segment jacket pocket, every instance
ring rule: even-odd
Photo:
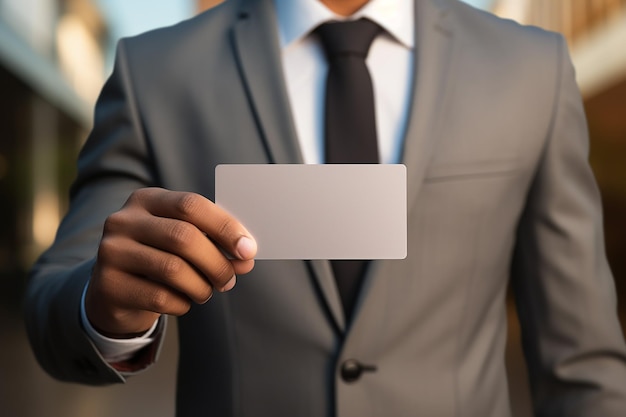
[[[478,160],[444,163],[446,162],[435,162],[427,169],[424,181],[430,182],[453,181],[483,177],[504,176],[514,175],[519,169],[519,158],[511,157],[507,158],[484,160]]]

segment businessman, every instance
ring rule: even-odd
[[[540,416],[623,416],[626,411],[626,348],[617,318],[613,280],[605,258],[598,191],[587,163],[588,140],[582,104],[565,43],[560,36],[499,19],[455,0],[231,0],[184,23],[119,42],[115,68],[97,103],[94,128],[80,156],[78,176],[71,191],[71,205],[54,243],[33,268],[25,315],[33,348],[43,368],[59,379],[94,384],[117,383],[155,362],[168,316],[178,316],[180,349],[177,398],[177,416],[451,416],[496,417],[511,416],[504,359],[506,332],[505,293],[510,282],[517,300],[536,414]],[[357,262],[305,261],[253,261],[258,246],[244,225],[214,204],[214,167],[221,163],[405,163],[408,174],[408,257],[404,260]]]

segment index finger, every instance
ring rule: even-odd
[[[257,248],[256,242],[247,229],[234,217],[208,199],[198,194],[189,192],[181,192],[152,188],[143,191],[134,196],[147,211],[156,216],[170,218],[185,221],[195,226],[231,255],[241,260],[252,260],[256,254]]]

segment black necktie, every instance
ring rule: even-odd
[[[382,28],[370,20],[362,19],[356,21],[334,22],[323,24],[315,30],[319,35],[327,57],[329,68],[326,85],[325,116],[325,163],[379,163],[372,82],[365,61],[372,42]],[[331,262],[346,318],[350,318],[363,276],[367,266],[367,261],[357,260],[336,260]]]

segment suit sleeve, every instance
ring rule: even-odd
[[[617,316],[616,297],[613,278],[605,256],[601,205],[599,193],[588,162],[588,134],[582,102],[575,80],[575,75],[563,39],[559,37],[558,50],[559,60],[552,123],[518,231],[518,241],[512,272],[512,282],[522,329],[522,340],[528,368],[536,416],[623,416],[626,412],[626,353],[622,331]]]
[[[79,157],[77,178],[70,192],[70,207],[58,230],[54,244],[40,258],[32,269],[25,302],[25,321],[32,348],[41,366],[51,375],[60,380],[94,384],[105,384],[125,381],[124,377],[104,361],[90,341],[80,323],[80,303],[82,292],[90,276],[97,252],[104,222],[107,216],[120,209],[132,191],[141,187],[157,185],[146,141],[141,128],[141,117],[133,96],[132,82],[125,54],[125,45],[122,41],[119,46],[114,70],[103,89],[96,105],[94,127]],[[158,350],[158,346],[149,353],[149,362],[153,362]]]

